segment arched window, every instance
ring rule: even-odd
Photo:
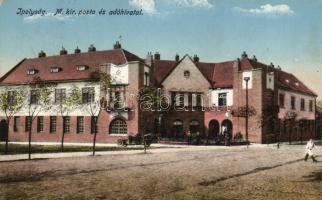
[[[189,130],[191,133],[195,133],[199,132],[200,125],[199,121],[196,120],[192,120],[189,125]]]
[[[112,121],[110,125],[109,133],[112,134],[127,134],[127,125],[125,121],[121,119],[117,119],[113,121]]]
[[[173,124],[174,133],[174,137],[178,139],[179,138],[183,137],[183,122],[180,120],[178,119],[174,121]]]

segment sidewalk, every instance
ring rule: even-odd
[[[205,146],[183,145],[159,144],[152,144],[151,147],[158,147],[155,149],[151,149],[147,148],[147,154],[156,153],[161,153],[180,152],[192,150],[196,151],[197,150],[221,149],[221,150],[228,149],[242,149],[247,150],[247,146]],[[92,152],[68,152],[64,153],[58,152],[60,153],[36,153],[31,155],[32,160],[39,159],[67,158],[70,157],[70,158],[81,157],[92,156]],[[119,151],[96,151],[95,156],[109,155],[127,155],[140,154],[144,154],[144,150],[121,150]],[[27,160],[28,158],[28,154],[15,154],[13,155],[0,155],[0,162],[12,161]],[[251,144],[248,148],[262,148],[277,149],[276,144]],[[288,145],[284,144],[280,146],[280,149],[286,148],[284,147],[295,149],[303,149],[302,145]],[[65,143],[66,146],[70,145],[81,146],[92,146],[92,143]],[[33,142],[32,145],[60,145],[60,143],[37,142]],[[104,144],[100,143],[102,144],[97,144],[97,146],[117,146],[117,144]],[[29,143],[23,142],[9,142],[12,144],[27,144]],[[127,148],[142,147],[142,145],[132,145]]]

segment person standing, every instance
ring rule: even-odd
[[[317,162],[317,161],[314,156],[313,151],[313,150],[315,147],[315,145],[312,139],[310,139],[307,143],[306,148],[306,152],[305,156],[304,161],[307,161],[308,157],[312,157],[311,158],[313,162]]]

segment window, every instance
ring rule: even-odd
[[[293,96],[291,96],[291,109],[294,110],[295,110],[295,97]]]
[[[312,112],[313,112],[313,100],[310,100],[309,103],[309,111]]]
[[[189,78],[190,76],[190,71],[186,70],[185,72],[184,70],[184,76],[185,78]]]
[[[305,109],[305,101],[302,97],[301,99],[301,111],[304,111]]]
[[[37,70],[33,68],[29,69],[27,71],[28,76],[29,75],[33,75],[37,73]]]
[[[84,71],[89,68],[87,67],[89,66],[83,65],[79,65],[81,66],[77,66],[77,70],[80,71]]]
[[[25,131],[29,131],[31,127],[31,117],[30,116],[26,116],[25,121]]]
[[[189,93],[188,96],[188,106],[191,107],[192,105],[192,93]]]
[[[19,116],[15,116],[14,119],[14,132],[18,132],[19,131],[20,117]]]
[[[82,103],[86,104],[87,103],[94,102],[95,96],[95,92],[94,87],[84,87],[86,88],[82,88]]]
[[[144,84],[145,86],[149,86],[149,80],[150,82],[149,77],[149,73],[145,72],[144,75]]]
[[[55,103],[60,103],[66,99],[66,89],[62,88],[63,89],[55,89]]]
[[[179,105],[181,108],[184,107],[184,93],[180,93],[179,96]]]
[[[16,92],[14,91],[8,91],[7,96],[8,94],[7,99],[8,106],[9,105],[14,105],[16,102]]]
[[[37,121],[37,132],[43,132],[44,130],[44,117],[42,116],[38,116]]]
[[[55,133],[56,131],[56,116],[50,116],[50,133]]]
[[[175,105],[176,103],[176,92],[171,92],[171,105]]]
[[[202,101],[201,94],[197,94],[196,97],[196,105],[197,107],[201,107],[202,105]]]
[[[69,116],[65,116],[64,118],[63,116],[63,132],[65,133],[69,133],[70,131],[70,117]]]
[[[113,134],[127,134],[127,125],[125,121],[120,119],[119,119],[112,121],[110,125],[110,132],[108,133]]]
[[[37,104],[38,102],[38,95],[36,90],[31,90],[30,95],[30,104]]]
[[[218,96],[218,106],[226,106],[227,104],[227,93],[219,93]]]
[[[50,73],[57,73],[62,70],[61,69],[60,67],[59,67],[51,67],[50,71],[52,72]]]
[[[121,95],[119,91],[116,91],[115,94],[115,99],[114,108],[118,109],[121,108]]]
[[[77,131],[78,135],[79,133],[83,133],[84,131],[84,117],[82,116],[78,116],[77,119]]]
[[[98,129],[97,122],[98,118],[96,116],[92,116],[91,119],[91,134],[95,133],[96,131],[96,134]]]
[[[285,106],[285,101],[284,103],[285,95],[283,94],[279,94],[279,104],[280,108],[284,108]]]

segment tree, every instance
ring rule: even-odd
[[[150,86],[146,86],[146,87],[141,88],[138,93],[137,98],[139,105],[140,112],[142,112],[141,118],[139,120],[139,128],[145,132],[142,133],[143,144],[144,142],[144,149],[146,153],[146,144],[145,135],[147,134],[147,130],[149,125],[154,124],[154,120],[156,116],[158,117],[159,129],[159,133],[161,130],[161,124],[160,116],[163,115],[164,111],[168,110],[169,106],[170,105],[166,102],[166,98],[163,94],[163,91],[159,88]]]
[[[33,122],[38,116],[40,112],[45,112],[51,109],[51,101],[50,96],[52,92],[52,88],[54,87],[54,84],[44,81],[39,77],[34,77],[32,81],[29,84],[29,91],[30,95],[28,100],[27,101],[27,111],[28,109],[27,122],[26,120],[28,131],[28,159],[31,159],[31,151],[32,131],[32,126]]]
[[[73,85],[71,89],[67,91],[68,93],[67,95],[66,93],[66,89],[60,89],[56,91],[55,98],[56,108],[59,115],[60,115],[63,122],[62,134],[61,139],[61,152],[64,152],[64,142],[66,130],[66,124],[65,124],[68,119],[70,112],[82,106],[82,99],[82,95],[81,91],[77,86]]]
[[[259,117],[258,122],[258,126],[261,128],[270,128],[269,130],[273,133],[275,133],[277,126],[276,126],[278,119],[276,110],[278,109],[275,107],[270,106],[266,106],[262,111],[262,113]],[[277,140],[278,144],[277,146],[279,147],[279,134],[275,134],[275,139]],[[269,136],[266,132],[266,137],[267,143],[268,145],[269,139],[268,141]],[[268,130],[264,131],[267,132]]]
[[[91,122],[93,133],[93,156],[95,156],[96,148],[97,127],[97,123],[102,110],[107,107],[106,102],[106,95],[109,91],[111,85],[114,80],[109,74],[102,72],[100,70],[96,71],[91,74],[91,78],[93,79],[93,84],[96,85],[98,81],[100,88],[101,96],[101,100],[96,100],[95,97],[95,92],[94,93],[90,93],[89,92],[87,96],[82,97],[83,101],[84,105],[85,103],[84,109],[91,117]],[[94,90],[95,91],[95,88],[93,88]]]
[[[286,112],[284,117],[284,121],[287,122],[288,128],[289,129],[288,134],[289,144],[291,144],[292,138],[293,128],[295,124],[298,114],[297,112],[293,111],[290,111]]]
[[[317,103],[318,106],[321,107],[322,107],[322,100],[319,100]]]
[[[25,90],[21,88],[6,88],[0,92],[0,110],[5,114],[7,126],[8,128],[7,133],[5,139],[5,149],[4,153],[7,154],[8,152],[8,146],[9,138],[8,134],[10,131],[10,123],[13,116],[21,110],[24,105],[25,100],[26,96]]]
[[[238,110],[233,110],[233,115],[237,116],[238,117],[244,117],[246,122],[246,137],[247,149],[248,147],[249,142],[248,137],[248,118],[256,115],[257,114],[256,109],[252,106],[250,106],[246,104],[245,106],[241,106],[236,109]]]

